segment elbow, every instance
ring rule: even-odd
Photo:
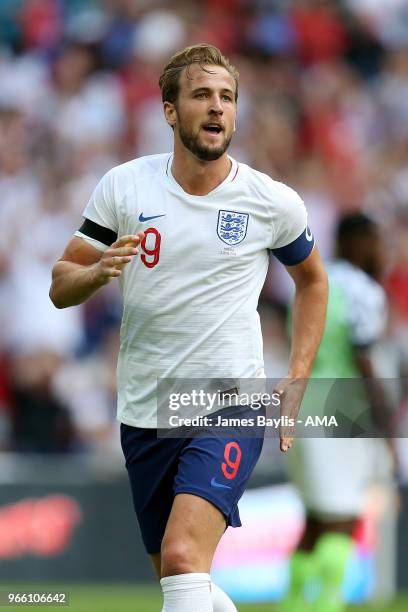
[[[317,270],[316,270],[309,280],[310,284],[313,284],[319,287],[323,297],[327,298],[328,294],[329,286],[328,277],[327,273],[323,265]]]
[[[66,305],[61,302],[61,301],[56,294],[56,293],[54,288],[52,284],[49,293],[49,297],[54,306],[58,309],[62,309],[66,307]]]
[[[52,272],[51,284],[49,291],[49,297],[54,306],[58,309],[62,309],[67,306],[61,299],[61,291],[58,289],[61,289],[61,284],[58,277],[57,267],[59,262],[53,267]]]
[[[327,273],[324,269],[319,279],[316,281],[317,285],[317,290],[319,294],[319,297],[322,303],[323,305],[324,303],[326,310],[327,308],[329,292],[329,285]]]
[[[326,302],[327,302],[329,293],[329,281],[328,276],[326,270],[323,270],[323,276],[322,281],[324,288]]]
[[[296,279],[295,280],[296,289],[298,290],[314,288],[320,293],[322,298],[327,300],[329,287],[328,278],[327,273],[323,266],[320,269],[311,271],[309,274],[306,274]]]
[[[320,275],[320,279],[319,280],[322,287],[322,288],[327,300],[329,290],[329,286],[328,277],[326,270],[323,268]]]

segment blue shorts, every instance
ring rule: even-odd
[[[220,510],[225,517],[227,526],[240,527],[241,523],[237,504],[243,494],[248,480],[259,458],[263,444],[263,432],[256,438],[251,431],[251,437],[241,437],[240,432],[230,428],[227,435],[219,436],[210,434],[206,437],[180,438],[157,438],[157,429],[145,429],[132,427],[121,423],[121,442],[131,486],[134,506],[146,550],[150,554],[156,554],[160,552],[162,541],[175,496],[180,493],[189,493],[207,500]]]

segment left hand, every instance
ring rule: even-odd
[[[280,398],[280,416],[283,421],[284,416],[289,423],[288,425],[282,424],[280,428],[280,450],[285,453],[292,447],[295,431],[295,427],[303,398],[308,382],[308,378],[292,378],[288,377],[279,381],[273,392],[279,394]]]

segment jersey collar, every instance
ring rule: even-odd
[[[212,196],[216,194],[235,179],[238,173],[239,165],[236,160],[229,156],[228,157],[231,162],[231,168],[229,173],[225,179],[214,189],[207,194],[202,196],[198,195],[193,195],[186,192],[176,180],[173,175],[171,169],[173,158],[173,154],[172,152],[166,160],[165,173],[165,177],[168,184],[174,191],[189,198],[201,200]]]

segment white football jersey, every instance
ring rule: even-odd
[[[145,238],[138,256],[126,266],[119,280],[124,302],[118,370],[118,419],[129,426],[157,428],[156,387],[159,378],[264,378],[262,337],[257,307],[259,295],[265,280],[271,249],[285,264],[292,265],[306,259],[313,247],[313,238],[307,226],[307,213],[301,198],[290,188],[251,168],[232,159],[230,173],[220,185],[205,196],[189,195],[176,181],[171,173],[172,153],[139,158],[112,169],[100,181],[84,211],[85,223],[76,234],[100,250],[104,250],[118,237],[145,231]]]

